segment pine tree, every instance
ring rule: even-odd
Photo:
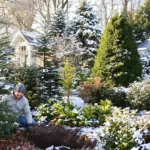
[[[50,31],[49,32],[51,36],[51,37],[62,36],[64,34],[65,34],[66,27],[65,18],[65,14],[63,10],[64,9],[58,9],[58,11],[56,11],[52,18],[50,26]]]
[[[92,11],[92,7],[84,0],[83,1],[78,9],[76,13],[76,16],[73,20],[72,24],[69,31],[70,32],[74,35],[75,35],[78,41],[81,42],[81,46],[85,48],[85,50],[82,54],[82,65],[87,67],[90,68],[92,67],[94,62],[94,58],[96,54],[96,50],[99,46],[100,36],[101,36],[101,32],[99,28],[98,21],[96,18],[96,17]]]
[[[139,59],[139,55],[137,51],[137,48],[135,40],[132,32],[132,28],[125,17],[122,15],[118,15],[118,14],[114,16],[108,24],[105,30],[102,38],[100,48],[98,49],[98,53],[95,59],[95,63],[93,68],[92,70],[92,74],[93,76],[97,76],[101,78],[106,82],[112,84],[116,86],[128,86],[130,82],[131,83],[138,79],[138,77],[141,77],[142,69],[142,67]]]
[[[131,15],[131,18],[133,26],[134,35],[136,40],[139,44],[143,41],[150,37],[150,1],[148,0],[146,0],[143,6],[142,6],[138,9],[136,13]]]

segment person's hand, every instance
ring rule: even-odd
[[[28,132],[33,132],[34,131],[33,126],[33,124],[28,124]]]

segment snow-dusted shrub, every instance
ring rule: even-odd
[[[97,94],[95,93],[98,93],[99,89],[103,84],[101,81],[102,80],[98,77],[94,77],[96,78],[89,79],[89,80],[82,83],[79,88],[79,96],[87,103],[91,103],[95,104],[93,103],[97,102],[97,98],[96,96]]]
[[[48,102],[44,104],[42,104],[37,108],[37,112],[36,119],[41,123],[49,121],[54,118],[53,113],[52,113],[54,108],[53,105],[55,103],[56,103],[58,102],[54,99],[50,99],[46,101]]]
[[[128,108],[122,109],[115,107],[114,107],[112,112],[112,116],[110,116],[106,117],[106,122],[103,124],[105,125],[103,129],[99,135],[101,143],[102,144],[104,149],[107,150],[128,150],[137,145],[136,141],[133,137],[134,132],[137,130],[137,125],[135,120],[134,119],[136,112],[137,111],[131,110]]]
[[[39,122],[48,122],[48,121],[53,123],[56,125],[66,125],[74,127],[85,126],[92,126],[101,124],[102,125],[104,123],[106,116],[111,115],[111,111],[112,105],[111,101],[105,100],[106,101],[101,101],[100,104],[95,104],[93,105],[89,104],[82,108],[77,106],[70,102],[69,103],[62,100],[52,104],[52,103],[47,104],[43,104],[36,110],[38,111],[37,116],[36,116]]]
[[[96,93],[96,99],[97,101],[95,102],[99,102],[100,99],[104,99],[102,100],[108,99],[112,101],[110,102],[112,102],[114,106],[122,107],[123,108],[127,106],[128,105],[126,99],[126,92],[121,88],[112,88],[106,85],[100,87],[99,88]]]
[[[131,108],[137,109],[140,110],[149,110],[150,108],[150,80],[145,80],[141,82],[135,82],[129,85],[131,86],[129,87],[130,89],[127,95],[127,99],[131,106]]]

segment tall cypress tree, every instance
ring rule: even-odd
[[[132,28],[124,15],[118,15],[118,14],[114,16],[108,24],[104,32],[101,42],[100,48],[98,49],[98,53],[96,59],[95,57],[95,62],[94,66],[92,70],[92,75],[101,77],[102,79],[108,83],[112,84],[116,86],[128,86],[130,82],[131,83],[138,79],[138,77],[141,77],[142,69],[142,67],[139,59],[139,55],[137,51],[137,48],[135,40],[132,32]]]

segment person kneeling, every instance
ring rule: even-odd
[[[15,114],[19,121],[20,127],[28,127],[29,132],[34,130],[32,129],[34,128],[32,128],[35,123],[34,119],[32,118],[32,114],[30,108],[28,100],[24,95],[25,91],[25,88],[23,83],[20,83],[16,84],[13,90],[13,93],[9,95],[5,95],[2,99],[3,102],[6,102],[7,106],[9,107],[11,112],[14,114]]]

